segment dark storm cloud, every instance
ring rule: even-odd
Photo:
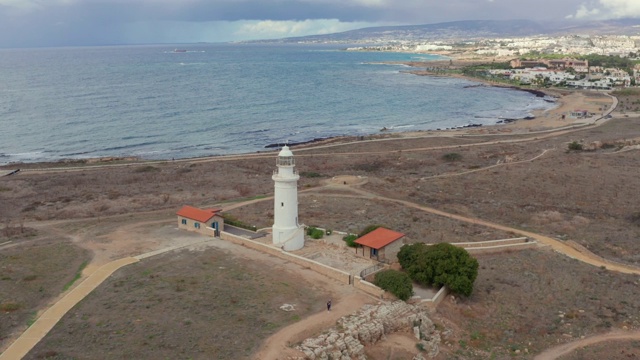
[[[394,0],[170,0],[0,0],[0,47],[27,46],[107,44],[125,42],[132,37],[131,29],[146,28],[151,42],[154,29],[162,32],[162,24],[172,23],[193,24],[212,22],[257,21],[263,20],[280,21],[301,21],[319,19],[335,19],[341,23],[399,24],[422,24],[458,20],[491,19],[516,19],[555,20],[593,16],[603,16],[628,13],[632,16],[639,0],[562,0]]]

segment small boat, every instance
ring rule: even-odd
[[[174,51],[172,52],[177,53],[185,53],[188,51],[185,49],[174,49]]]

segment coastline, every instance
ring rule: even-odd
[[[419,76],[445,77],[462,79],[476,83],[467,87],[496,87],[528,92],[537,97],[546,97],[554,99],[555,107],[548,109],[532,110],[532,118],[510,119],[505,119],[495,124],[471,124],[454,128],[424,130],[392,131],[382,128],[379,132],[366,135],[339,135],[330,137],[314,138],[304,141],[289,143],[289,145],[304,148],[347,141],[377,139],[393,137],[434,136],[488,135],[495,134],[514,134],[548,130],[575,125],[584,124],[586,121],[569,117],[568,114],[575,110],[581,109],[597,115],[613,102],[610,97],[604,97],[602,93],[596,93],[577,90],[551,89],[531,89],[458,74],[447,74],[426,70],[426,66],[454,68],[475,63],[486,63],[486,61],[472,61],[451,59],[426,62],[413,62],[402,63],[415,69],[402,71]],[[265,143],[261,150],[225,155],[208,155],[199,157],[155,159],[149,159],[133,156],[111,156],[103,157],[62,159],[55,161],[21,162],[12,162],[0,165],[0,169],[33,168],[45,165],[60,167],[101,165],[108,164],[119,165],[124,164],[175,161],[188,161],[225,156],[253,156],[272,152],[282,144],[274,143]],[[594,99],[593,94],[598,94],[601,99]]]
[[[446,137],[472,135],[495,135],[524,134],[541,131],[546,131],[570,126],[583,125],[593,122],[589,118],[583,119],[569,118],[566,114],[577,109],[583,109],[597,113],[604,106],[613,102],[612,98],[604,93],[551,89],[545,89],[542,93],[555,98],[557,106],[550,109],[533,111],[533,119],[523,119],[491,125],[473,126],[441,130],[396,131],[392,132],[382,131],[364,136],[343,135],[324,138],[314,138],[307,141],[292,143],[288,145],[299,148],[307,148],[345,142],[373,140],[386,138],[427,137]],[[38,169],[52,167],[63,169],[68,168],[100,166],[123,166],[149,163],[174,162],[185,162],[198,161],[215,158],[255,156],[267,155],[277,150],[279,144],[265,144],[263,149],[254,152],[173,159],[166,159],[154,160],[131,156],[116,157],[112,156],[81,159],[63,159],[56,161],[26,162],[16,162],[4,164],[0,164],[0,169],[6,170],[19,168],[26,169]],[[491,86],[506,87],[487,82],[482,82],[477,79],[457,76],[471,81],[483,83],[483,86]],[[425,77],[429,74],[420,74]],[[525,90],[510,87],[516,90]]]
[[[486,63],[486,61],[473,61],[452,59],[447,61],[419,62],[403,63],[413,68],[424,68],[405,71],[408,73],[420,76],[427,76],[456,78],[478,83],[477,87],[485,86],[503,88],[527,92],[539,97],[546,97],[553,98],[554,108],[533,110],[532,114],[533,118],[509,119],[503,122],[484,126],[480,129],[462,129],[470,133],[482,133],[486,134],[499,133],[516,133],[551,130],[557,128],[588,123],[587,119],[580,119],[571,117],[571,113],[576,110],[583,110],[597,117],[605,111],[613,102],[611,96],[606,93],[591,92],[579,90],[569,90],[553,88],[541,88],[537,89],[525,88],[514,85],[497,82],[486,79],[467,76],[460,74],[442,73],[426,70],[426,65],[437,68],[458,68],[478,63]],[[456,131],[460,129],[446,129]]]

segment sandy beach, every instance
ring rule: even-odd
[[[459,69],[465,66],[487,62],[488,61],[478,61],[451,59],[453,60],[429,62],[430,69],[425,69],[426,63],[413,62],[404,64],[416,68],[408,72],[420,76],[452,77],[463,79],[479,83],[483,86],[501,87],[541,94],[554,99],[556,106],[547,110],[537,110],[532,112],[533,119],[510,119],[502,123],[493,125],[449,130],[431,131],[427,132],[448,136],[461,133],[478,134],[513,133],[524,133],[549,130],[563,127],[593,123],[614,104],[614,98],[606,92],[600,92],[552,88],[524,88],[480,78],[466,76],[459,74],[442,73],[430,70],[431,68]],[[582,111],[590,115],[583,117],[571,115],[578,111]]]

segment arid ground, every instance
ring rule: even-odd
[[[312,146],[293,148],[300,177],[300,219],[307,225],[354,233],[373,223],[406,233],[408,241],[429,243],[491,240],[510,237],[511,233],[431,214],[383,198],[400,200],[543,235],[579,246],[609,260],[640,267],[640,194],[639,168],[640,118],[633,108],[625,107],[606,123],[552,133],[514,124],[479,130],[382,135],[356,139],[343,138]],[[5,169],[22,168],[20,173],[0,178],[0,350],[6,349],[37,315],[79,277],[110,261],[172,245],[186,235],[175,230],[175,212],[183,205],[228,207],[227,214],[259,228],[272,225],[272,175],[275,152],[162,162],[81,162],[9,165]],[[353,291],[301,268],[241,247],[221,244],[211,247],[186,249],[152,257],[122,268],[77,306],[28,354],[29,359],[155,358],[251,359],[268,337],[310,315],[321,312],[326,298],[347,299]],[[539,249],[478,256],[481,268],[470,298],[447,298],[431,315],[444,335],[440,359],[529,359],[546,349],[587,336],[640,328],[640,278],[585,264],[543,247]],[[612,345],[594,344],[563,359],[600,359],[613,347],[619,359],[639,354],[637,341],[621,341]],[[418,350],[406,348],[407,340],[392,338],[370,353],[379,358],[406,358]],[[350,190],[323,186],[332,178],[346,174],[367,180]],[[580,93],[586,101],[601,103],[603,94]],[[619,95],[620,104],[633,104],[640,95]],[[233,204],[254,198],[255,204],[233,208]],[[278,309],[284,303],[296,305],[292,313]],[[568,150],[571,142],[582,145],[584,150]]]

